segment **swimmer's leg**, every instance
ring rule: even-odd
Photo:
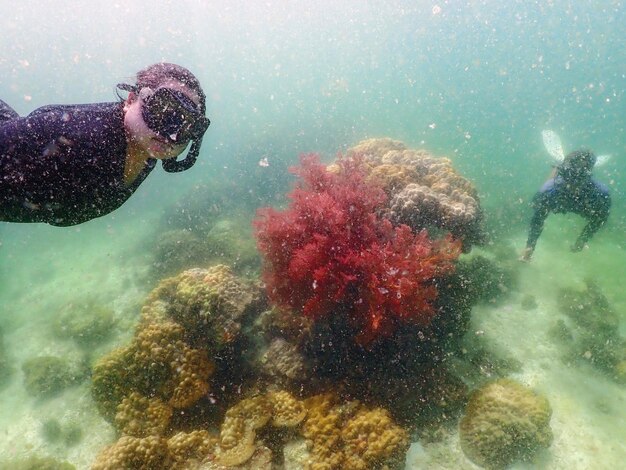
[[[7,104],[4,101],[0,100],[0,122],[2,122],[18,118],[20,117],[18,113],[15,111]]]

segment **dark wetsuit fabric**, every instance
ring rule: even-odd
[[[59,226],[75,225],[109,213],[121,206],[134,192],[156,165],[156,160],[150,158],[142,171],[131,185],[127,187],[124,182],[124,170],[127,148],[123,118],[123,102],[74,105],[53,105],[39,108],[26,117],[20,117],[7,105],[0,100],[0,221],[21,222],[44,222]]]
[[[537,241],[543,229],[544,222],[550,212],[559,213],[565,213],[572,212],[585,218],[587,223],[577,241],[577,245],[583,246],[604,224],[608,218],[611,204],[609,189],[604,185],[592,179],[585,180],[574,184],[568,184],[562,177],[558,176],[548,180],[534,197],[533,202],[534,213],[531,222],[527,246],[534,249]]]

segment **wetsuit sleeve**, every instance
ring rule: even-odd
[[[109,213],[121,206],[132,194],[153,168],[155,164],[147,165],[131,186],[124,183],[124,168],[127,151],[123,107],[120,102],[73,105],[53,105],[39,108],[28,115],[0,123],[0,222],[42,222],[60,226],[75,225]]]
[[[542,191],[540,191],[533,198],[532,206],[534,211],[531,219],[529,233],[526,246],[534,250],[537,241],[542,232],[545,221],[550,211],[550,193]]]
[[[19,114],[11,108],[8,104],[1,100],[0,101],[0,124],[5,121],[8,121],[14,119],[19,118]]]

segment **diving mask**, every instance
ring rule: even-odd
[[[148,87],[144,87],[140,89],[136,86],[125,84],[117,84],[119,89],[136,93],[142,99],[142,117],[148,128],[171,143],[176,144],[186,144],[190,141],[194,141],[186,158],[180,161],[169,159],[162,161],[164,169],[169,172],[184,171],[193,165],[198,155],[202,138],[210,124],[210,120],[200,111],[198,105],[181,91],[165,87],[159,88],[155,91]]]

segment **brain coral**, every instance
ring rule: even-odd
[[[549,424],[552,411],[547,400],[526,387],[510,379],[500,379],[475,391],[470,398],[465,413],[460,422],[460,431],[461,445],[464,452],[474,463],[490,469],[501,469],[518,460],[530,460],[538,450],[549,447],[552,441],[552,434]]]

